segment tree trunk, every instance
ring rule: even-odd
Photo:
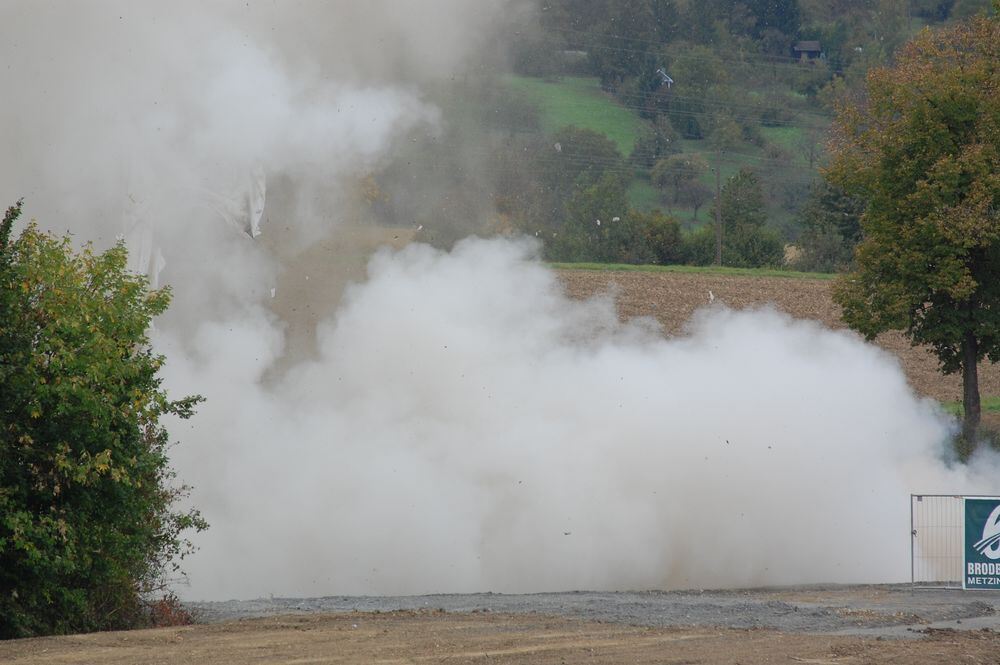
[[[963,433],[967,445],[973,446],[975,442],[975,437],[979,427],[981,416],[981,407],[977,368],[978,354],[978,341],[973,332],[967,331],[962,342],[963,364],[963,406],[964,410]]]

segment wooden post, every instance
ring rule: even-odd
[[[715,174],[716,178],[716,194],[715,217],[715,225],[716,247],[714,265],[718,266],[722,266],[722,239],[721,202],[721,151],[717,151],[716,156]]]

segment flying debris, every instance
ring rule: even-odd
[[[232,194],[228,195],[206,190],[204,194],[208,204],[223,220],[253,240],[261,234],[261,225],[266,199],[266,176],[262,167],[257,166],[252,169],[247,186],[243,187],[236,187]]]
[[[131,272],[147,275],[150,281],[150,286],[155,289],[160,287],[159,277],[166,264],[165,259],[159,247],[154,244],[154,228],[149,211],[143,205],[130,194],[122,218],[124,231],[119,237],[125,240],[129,248],[128,267]]]
[[[556,151],[561,153],[562,148],[560,142],[559,144],[558,142],[554,144],[554,147]]]

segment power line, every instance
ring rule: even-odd
[[[741,64],[752,64],[752,60],[758,60],[762,64],[769,65],[802,66],[802,61],[796,57],[765,54],[742,51],[738,57],[728,57],[723,55],[709,56],[697,56],[681,53],[669,53],[663,54],[669,58]],[[654,55],[650,50],[598,44],[593,38],[601,38],[610,41],[615,39],[653,45],[661,49],[669,46],[669,42],[661,42],[605,33],[577,31],[557,28],[549,28],[548,32],[559,32],[586,35],[590,41],[582,40],[572,44],[576,46],[643,55]],[[842,67],[831,67],[828,62],[824,61],[827,71],[836,74],[843,75],[846,70]],[[555,39],[541,39],[546,43],[557,45]],[[586,50],[586,48],[581,48],[577,50]]]
[[[702,97],[696,97],[680,95],[669,93],[668,101],[678,100],[711,105],[722,105],[737,108],[744,108],[753,111],[782,110],[778,105],[764,100],[754,103],[742,103],[719,99],[713,99]],[[800,109],[795,109],[788,111],[798,115],[810,115],[829,120],[831,115],[823,112]],[[639,100],[647,99],[639,93],[619,93],[614,96],[620,98]]]
[[[558,163],[578,167],[581,173],[591,167],[597,167],[602,175],[611,174],[636,180],[642,170],[628,166],[624,161],[587,158],[581,155],[546,155],[530,154],[531,161],[517,165],[522,171],[531,170],[537,175],[544,172],[537,167],[547,167]],[[429,161],[423,161],[413,167],[420,170],[432,170],[453,172],[460,165]],[[770,166],[776,171],[791,171],[801,174],[801,165],[776,163],[772,160],[758,165],[758,168]],[[484,163],[478,165],[477,172],[488,173],[495,175],[505,173],[502,167],[486,159]],[[725,151],[717,161],[732,166],[753,167],[744,160],[731,158]],[[795,176],[782,172],[781,181],[807,184],[813,181],[813,177]],[[471,152],[465,149],[464,153],[476,157],[496,157],[495,153],[487,152]],[[666,168],[665,173],[684,173],[688,170],[681,168]]]
[[[732,117],[739,120],[760,122],[759,113],[769,110],[780,110],[773,106],[760,106],[727,101],[685,96],[673,96],[670,98],[683,100],[690,103],[712,106],[719,108],[730,108],[741,113]],[[832,118],[822,113],[802,110],[796,110],[791,112],[797,115],[810,115],[827,122],[820,123],[811,123],[792,120],[774,119],[768,122],[773,126],[783,126],[814,130],[818,129],[825,130]],[[715,114],[704,111],[695,111],[673,108],[659,110],[662,114],[678,114],[711,117]],[[615,99],[615,105],[624,109],[640,112],[648,112],[652,108],[648,105],[629,103]],[[595,98],[592,102],[585,100],[558,104],[558,108],[585,108],[593,104],[601,104],[601,100]],[[643,97],[627,93],[624,97],[631,99]]]
[[[589,157],[575,152],[570,144],[558,151],[546,144],[543,152],[538,144],[534,146],[528,146],[524,152],[535,158],[586,166],[592,164],[611,166],[624,162],[624,158],[613,158]],[[779,162],[780,158],[734,150],[723,150],[724,160],[734,163],[743,163],[749,160],[758,162],[764,165],[773,165]],[[443,143],[435,141],[431,145],[465,155],[495,157],[497,153],[492,150],[484,150],[470,149],[467,145],[454,142]],[[715,150],[711,148],[690,152],[672,153],[676,154],[701,155],[710,153],[714,156]],[[788,164],[787,168],[796,168],[796,164]]]

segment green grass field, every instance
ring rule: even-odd
[[[787,126],[778,126],[776,127],[761,127],[759,131],[769,142],[777,145],[792,154],[799,160],[798,154],[800,151],[798,147],[804,132],[800,127]]]
[[[981,408],[984,413],[995,412],[1000,412],[1000,397],[987,397],[981,397]],[[961,402],[947,402],[942,404],[942,407],[945,411],[954,415],[961,416],[965,413]]]
[[[628,205],[632,208],[641,212],[647,212],[658,210],[675,218],[687,229],[696,228],[711,221],[712,202],[708,201],[699,209],[697,218],[695,218],[693,208],[677,205],[669,209],[662,199],[659,191],[647,180],[640,177],[635,179],[631,182],[626,194]],[[714,175],[711,184],[714,188]]]
[[[627,192],[627,199],[629,206],[642,212],[648,212],[655,209],[665,209],[664,205],[660,202],[660,193],[655,189],[647,179],[635,179],[631,183]]]
[[[505,80],[512,89],[522,92],[539,107],[543,131],[550,133],[571,125],[603,133],[615,143],[622,155],[627,157],[631,152],[645,122],[633,112],[623,107],[600,89],[597,78],[585,77],[564,77],[557,81],[547,81],[543,79],[509,75]]]
[[[803,279],[832,280],[836,275],[827,273],[812,273],[763,268],[742,268],[707,266],[668,265],[643,265],[588,263],[551,263],[550,266],[556,269],[573,270],[664,272],[706,274],[730,276],[773,277]],[[1000,402],[997,409],[1000,410]]]

